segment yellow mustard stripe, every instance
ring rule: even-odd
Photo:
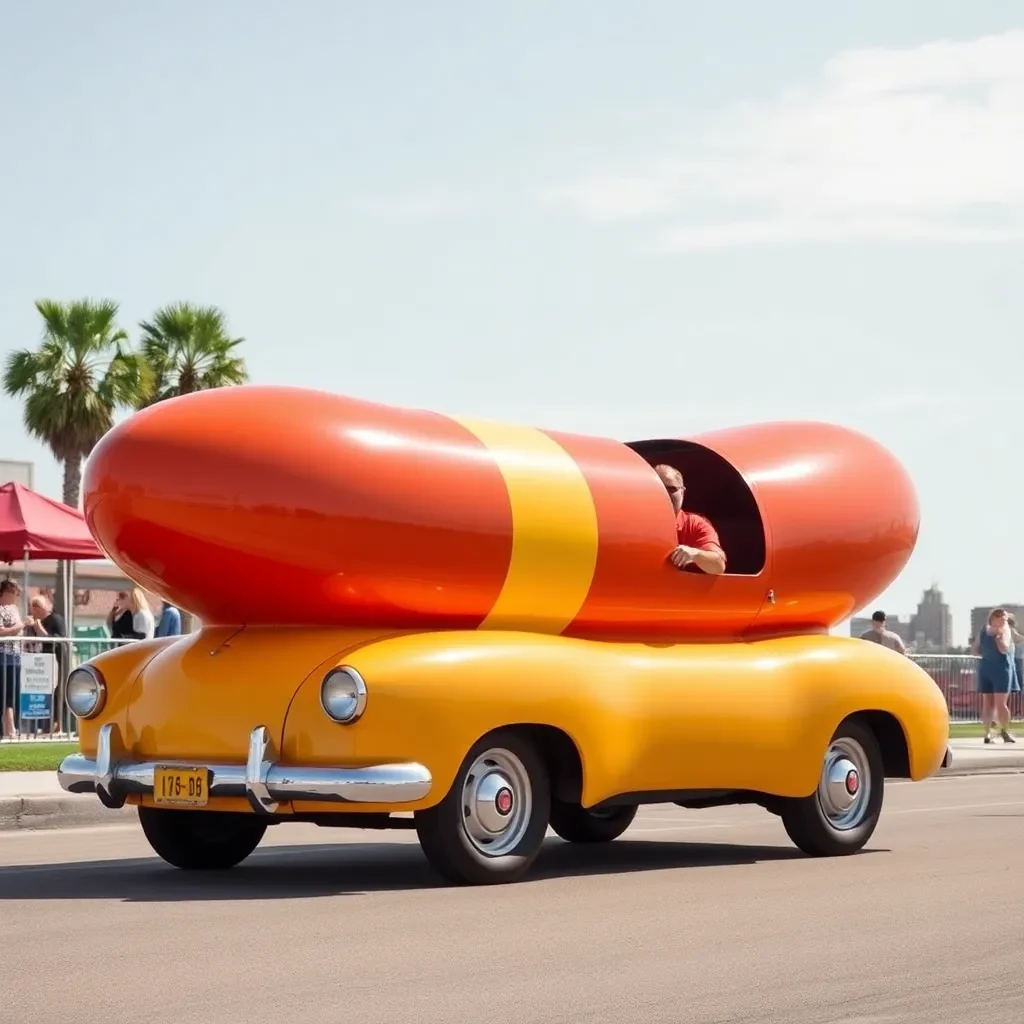
[[[510,562],[502,590],[480,628],[531,631],[558,635],[574,620],[590,590],[597,559],[598,529],[596,510],[588,484],[576,461],[554,440],[538,429],[460,418],[456,421],[474,434],[488,449],[503,475],[511,504],[513,540]]]

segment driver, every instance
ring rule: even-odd
[[[684,511],[682,507],[685,488],[682,474],[673,467],[663,464],[654,467],[668,494],[676,517],[677,546],[669,557],[671,562],[680,570],[692,565],[708,574],[723,574],[726,567],[726,558],[716,531],[709,520],[695,513]]]

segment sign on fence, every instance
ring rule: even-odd
[[[52,654],[31,653],[22,655],[21,662],[20,717],[23,720],[50,719],[53,712],[53,697],[56,673],[56,657]]]

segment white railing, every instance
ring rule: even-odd
[[[0,637],[0,718],[3,739],[73,739],[77,737],[77,722],[64,703],[64,683],[69,672],[80,664],[104,650],[135,641],[102,637],[17,637]]]

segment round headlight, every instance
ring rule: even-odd
[[[321,703],[326,714],[334,721],[344,724],[351,724],[361,717],[365,708],[367,697],[366,684],[358,672],[349,667],[335,668],[324,678],[321,687]]]
[[[104,704],[106,688],[102,676],[97,669],[87,665],[75,669],[69,675],[65,689],[67,705],[75,716],[82,719],[88,719],[98,714]]]

